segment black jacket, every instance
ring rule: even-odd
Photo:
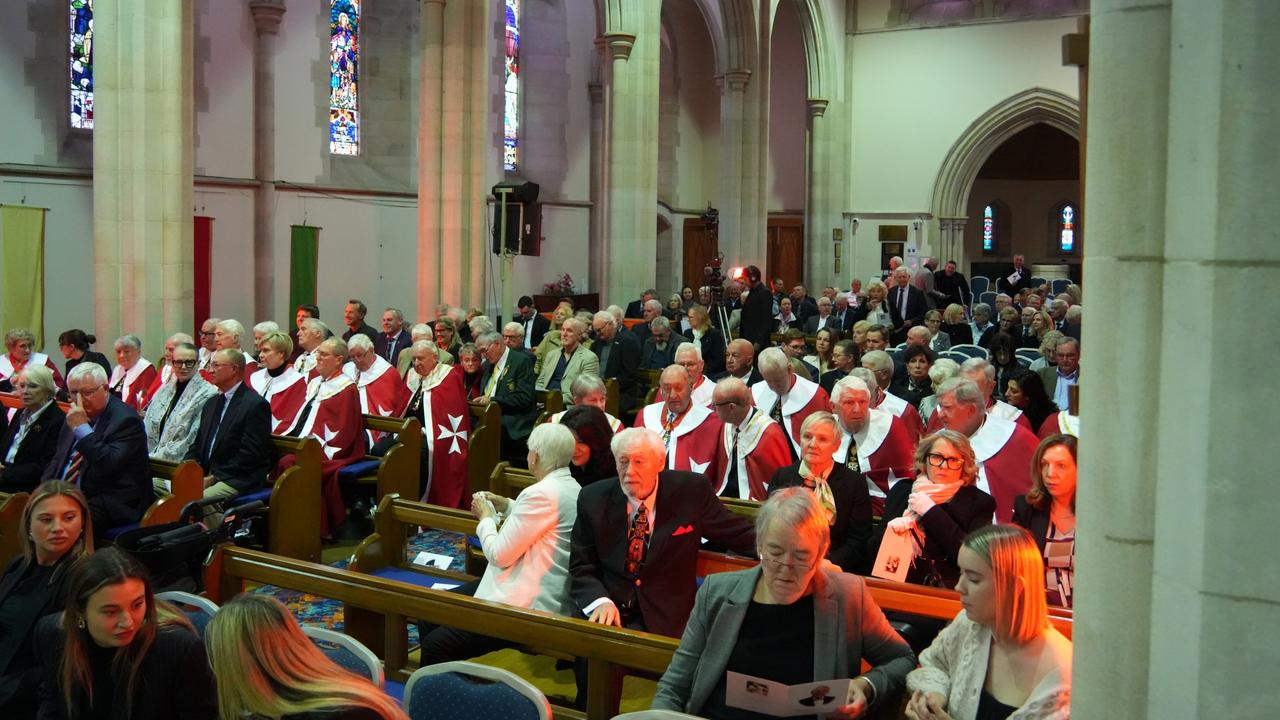
[[[363,334],[376,346],[378,333],[376,329],[366,323],[362,322],[360,327],[353,331],[348,326],[342,336],[344,342],[349,341],[354,334]]]
[[[939,302],[939,308],[944,308],[949,304],[957,304],[967,307],[971,305],[972,295],[968,282],[962,273],[956,272],[949,277],[944,270],[934,272],[935,291],[946,297]]]
[[[740,337],[749,341],[755,346],[757,356],[762,349],[771,346],[770,336],[777,323],[773,311],[773,300],[767,286],[762,283],[749,291],[740,319],[739,332]]]
[[[30,428],[16,454],[13,464],[6,464],[0,475],[0,492],[30,492],[39,484],[42,474],[56,452],[59,435],[65,424],[65,412],[54,402],[46,407]],[[19,412],[0,436],[0,463],[7,455],[19,430],[21,415]]]
[[[11,561],[0,579],[0,603],[17,631],[0,636],[0,716],[11,718],[31,717],[35,713],[39,680],[35,659],[36,648],[33,643],[33,631],[39,618],[62,609],[64,587],[72,562],[68,553],[54,567],[48,579],[21,597],[13,595],[14,589],[27,574],[30,567],[26,559],[20,556]]]
[[[201,413],[199,429],[185,459],[197,461],[206,473],[244,493],[254,491],[262,485],[275,463],[275,452],[270,437],[273,422],[269,403],[246,385],[242,383],[231,396],[220,424],[216,415],[221,392],[207,399]]]
[[[961,487],[948,502],[936,505],[919,521],[925,535],[925,543],[922,555],[916,559],[907,577],[908,582],[919,584],[932,584],[948,588],[954,587],[959,578],[958,553],[964,538],[971,532],[992,523],[996,507],[995,500],[989,495],[972,485]],[[912,481],[902,480],[894,485],[887,494],[884,517],[886,521],[901,516],[907,508]],[[879,538],[883,536],[884,528],[880,528]],[[875,546],[878,552],[878,538]]]
[[[575,605],[581,610],[599,598],[608,597],[622,610],[629,606],[637,608],[647,631],[673,637],[680,637],[692,609],[697,588],[696,567],[702,537],[747,555],[755,553],[755,530],[751,523],[728,510],[715,494],[705,476],[682,471],[667,470],[660,472],[654,509],[656,523],[651,531],[648,549],[637,579],[632,582],[624,572],[630,526],[627,497],[615,477],[584,486],[578,497],[576,521],[571,535],[570,592]]]
[[[1015,497],[1012,522],[1026,529],[1036,541],[1040,551],[1043,556],[1050,520],[1050,511],[1048,506],[1043,509],[1035,508],[1028,503],[1025,495],[1019,495]]]
[[[390,347],[391,339],[384,333],[379,332],[374,340],[375,353],[385,359],[394,366],[397,364],[399,352],[412,346],[412,341],[410,333],[402,329],[395,337],[394,347]]]
[[[55,454],[42,475],[42,480],[61,477],[73,450],[78,450],[84,457],[79,483],[88,500],[96,534],[100,536],[112,528],[140,521],[154,497],[145,431],[142,420],[135,411],[112,394],[103,410],[93,423],[93,431],[76,443],[72,429],[64,423],[61,429]]]
[[[531,320],[531,324],[521,317],[518,317],[514,320],[519,323],[525,328],[525,332],[530,344],[530,348],[537,348],[545,335],[550,330],[550,321],[539,313],[535,312]]]
[[[704,374],[713,379],[718,379],[725,371],[724,360],[726,345],[725,337],[717,328],[711,327],[701,336],[700,350],[704,365]]]
[[[203,643],[199,637],[184,627],[169,625],[161,628],[140,667],[134,694],[133,713],[125,715],[124,688],[117,688],[110,716],[112,720],[215,720],[218,716],[214,681]],[[40,681],[39,692],[40,704],[38,720],[65,720],[69,718],[61,686],[60,669],[65,640],[60,613],[44,617],[36,627],[35,634]],[[87,710],[90,706],[88,697],[82,688],[76,688],[71,695],[76,708]]]
[[[864,575],[870,568],[871,561],[875,558],[867,556],[868,545],[872,532],[872,508],[866,481],[862,474],[838,463],[833,466],[827,480],[835,501],[836,509],[835,523],[830,528],[830,546],[826,558],[846,572]],[[780,488],[804,486],[798,463],[776,470],[769,483],[769,494]]]
[[[610,345],[610,354],[607,362],[600,362],[601,379],[617,378],[619,385],[619,399],[620,407],[624,412],[635,405],[642,397],[638,386],[636,372],[640,364],[640,347],[634,335],[619,325],[614,331],[613,337],[609,343],[597,339],[592,345],[592,351],[600,358],[606,345]]]
[[[888,306],[891,318],[896,331],[895,337],[900,336],[905,338],[905,330],[915,325],[923,324],[924,316],[928,309],[926,300],[923,292],[913,286],[909,285],[904,288],[897,286],[889,289],[885,302]],[[906,309],[905,316],[900,311],[900,295],[903,291],[907,292]]]

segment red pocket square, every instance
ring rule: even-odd
[[[692,524],[679,527],[673,532],[673,537],[679,536],[690,533],[694,531],[694,528]]]

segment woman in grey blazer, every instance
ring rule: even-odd
[[[884,617],[859,576],[828,570],[822,561],[830,541],[827,518],[815,493],[800,487],[783,489],[770,496],[757,516],[757,538],[761,566],[748,570],[708,575],[698,592],[692,614],[671,664],[659,682],[652,706],[714,718],[731,712],[735,717],[755,717],[751,712],[726,706],[726,672],[732,671],[790,685],[852,677],[864,658],[874,667],[854,679],[852,701],[836,711],[847,717],[861,717],[869,705],[893,702],[904,686],[906,675],[917,665],[913,653]]]

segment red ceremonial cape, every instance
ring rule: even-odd
[[[25,364],[19,368],[15,366],[12,356],[8,354],[0,355],[0,381],[9,380],[22,369],[29,365],[43,365],[50,370],[56,387],[60,389],[65,387],[64,381],[58,369],[47,355],[37,352],[32,352]]]
[[[249,377],[249,387],[270,403],[273,420],[272,434],[283,434],[287,432],[306,399],[307,383],[303,377],[291,367],[286,367],[278,377],[271,377],[267,368],[263,367]]]
[[[359,371],[353,363],[347,362],[343,370],[344,374],[356,381],[362,412],[366,414],[386,417],[395,415],[396,411],[405,407],[410,399],[410,392],[395,370],[386,360],[379,356],[375,356],[374,362],[368,371]],[[368,439],[370,446],[378,441],[385,433],[381,432],[368,432]]]
[[[723,423],[706,407],[692,404],[670,434],[666,467],[670,469],[689,471],[713,478],[721,477],[717,460],[718,452],[717,448]],[[667,412],[665,403],[654,403],[644,407],[636,417],[635,427],[645,427],[662,436]]]
[[[737,457],[733,460],[738,466],[737,484],[737,497],[761,501],[767,499],[768,483],[776,470],[792,464],[787,436],[780,426],[763,413],[757,410],[747,420],[739,434]],[[733,439],[731,435],[732,426],[722,425],[721,441],[718,445],[716,465],[721,469],[713,486],[717,495],[722,493],[729,476]]]
[[[711,407],[713,401],[712,394],[714,390],[715,382],[711,381],[707,376],[702,375],[694,386],[691,391],[691,404],[700,406]],[[661,402],[666,401],[660,388],[655,395],[655,402]]]
[[[148,360],[140,357],[129,371],[125,371],[123,367],[118,365],[114,368],[108,383],[108,388],[114,391],[118,390],[120,399],[140,413],[144,410],[147,390],[155,379],[158,374],[156,370]]]
[[[341,495],[337,474],[342,467],[363,458],[367,452],[358,392],[354,383],[347,377],[339,373],[331,379],[313,378],[307,386],[307,397],[316,399],[297,437],[314,437],[321,443],[323,454],[321,473],[322,516],[321,523],[322,537],[331,535],[333,531],[346,518],[346,509]],[[280,470],[292,465],[293,455],[281,459]]]
[[[461,509],[469,502],[467,465],[471,432],[471,419],[460,367],[439,364],[428,376],[419,380],[424,396],[422,401],[423,425],[423,440],[429,447],[428,485],[423,501],[431,504]],[[404,416],[410,409],[402,405],[400,415]],[[413,397],[406,397],[405,402],[409,402]]]
[[[885,410],[871,409],[866,426],[861,433],[852,436],[846,432],[842,434],[841,444],[832,456],[837,464],[845,465],[851,439],[856,440],[859,466],[867,483],[874,515],[882,515],[887,492],[899,481],[913,479],[914,443],[902,419]]]
[[[1038,435],[1039,439],[1043,440],[1052,435],[1059,433],[1079,437],[1079,417],[1072,415],[1067,411],[1060,411],[1049,416],[1043,421]]]
[[[793,385],[783,400],[782,411],[783,428],[787,433],[792,445],[795,458],[800,456],[800,429],[805,419],[814,412],[830,410],[830,405],[828,393],[815,383],[793,374]],[[772,419],[774,407],[778,400],[778,396],[762,379],[751,386],[755,406]]]
[[[911,436],[913,443],[918,441],[924,434],[924,424],[916,408],[902,398],[884,391],[884,396],[877,408],[888,411],[902,420]]]
[[[1034,434],[1019,425],[999,417],[987,415],[983,424],[969,439],[979,466],[977,487],[991,495],[995,501],[997,522],[1010,523],[1015,496],[1029,492],[1031,487],[1030,470],[1031,461],[1039,442]]]

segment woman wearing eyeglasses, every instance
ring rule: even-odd
[[[941,430],[921,439],[917,446],[914,459],[916,479],[913,483],[898,482],[887,493],[884,518],[888,519],[884,531],[912,536],[915,556],[907,576],[907,582],[942,587],[954,587],[959,576],[957,557],[964,538],[972,531],[992,523],[996,505],[994,499],[976,486],[978,469],[974,453],[966,436],[951,430]]]
[[[822,561],[830,541],[827,516],[813,493],[796,486],[776,491],[762,506],[756,520],[758,552],[762,560],[756,569],[710,574],[699,589],[691,616],[670,666],[660,680],[652,707],[694,714],[702,717],[763,718],[767,716],[727,704],[727,671],[790,685],[854,677],[849,704],[824,706],[818,717],[862,717],[870,706],[894,707],[907,674],[916,665],[912,650],[890,626],[859,576],[829,570]],[[865,673],[856,675],[864,658],[873,667]]]

